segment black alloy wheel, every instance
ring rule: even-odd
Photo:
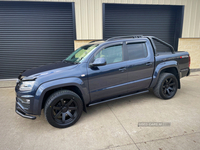
[[[174,79],[171,77],[170,77],[168,78],[163,82],[162,86],[163,90],[162,88],[163,92],[162,90],[163,94],[167,97],[168,95],[169,97],[175,94],[173,93],[176,91],[176,87]]]
[[[75,93],[71,91],[67,90],[60,90],[62,91],[58,91],[52,94],[47,101],[47,102],[45,106],[45,115],[48,122],[53,126],[59,128],[63,128],[68,127],[72,125],[77,122],[81,115],[83,110],[82,101],[80,97]]]
[[[72,121],[77,115],[77,106],[76,102],[72,99],[68,100],[70,99],[62,99],[54,105],[52,110],[52,114],[55,120],[59,123],[64,123]]]
[[[178,86],[178,81],[175,75],[170,73],[162,73],[159,78],[158,81],[157,85],[155,86],[153,90],[155,95],[160,98],[163,99],[169,99],[171,98],[176,94]]]

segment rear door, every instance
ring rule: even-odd
[[[124,47],[122,42],[103,47],[99,50],[96,53],[90,62],[92,62],[97,58],[98,58],[102,57],[106,59],[107,63],[107,64],[103,66],[99,66],[95,68],[89,68],[88,66],[88,70],[89,86],[90,90],[91,102],[95,102],[111,98],[122,95],[126,93],[127,93],[127,71],[126,73],[127,62],[124,61],[124,54],[123,47]]]
[[[140,39],[130,40],[126,42],[126,52],[127,66],[128,84],[129,82],[128,88],[128,92],[130,93],[132,92],[141,90],[146,89],[148,88],[152,80],[152,76],[154,68],[154,55],[152,47],[148,39],[143,38],[145,39]]]

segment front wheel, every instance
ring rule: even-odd
[[[45,106],[44,110],[45,116],[48,122],[53,126],[59,128],[65,128],[70,126],[76,123],[79,119],[82,113],[83,107],[82,101],[80,97],[75,93],[71,91],[67,90],[61,90],[52,94],[48,99]]]
[[[155,95],[160,98],[163,99],[169,99],[171,98],[176,94],[178,86],[178,82],[177,79],[173,74],[169,73],[162,73],[160,76],[159,80],[157,84],[154,88],[153,90]]]

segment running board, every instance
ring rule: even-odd
[[[90,104],[89,105],[89,106],[93,106],[99,104],[111,101],[116,100],[118,99],[127,97],[140,94],[149,92],[149,90],[144,90],[146,91],[143,91],[131,94],[127,95],[114,98],[102,101]]]

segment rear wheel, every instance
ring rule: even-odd
[[[155,95],[160,98],[165,99],[169,99],[171,98],[176,94],[178,86],[178,82],[177,79],[173,74],[169,73],[162,73],[160,76],[159,80],[157,84],[154,88],[153,90]]]
[[[48,122],[53,126],[59,128],[65,128],[70,126],[76,123],[79,119],[82,113],[83,107],[82,101],[80,97],[75,93],[71,91],[67,90],[61,90],[52,94],[48,99],[44,110],[45,116]]]

